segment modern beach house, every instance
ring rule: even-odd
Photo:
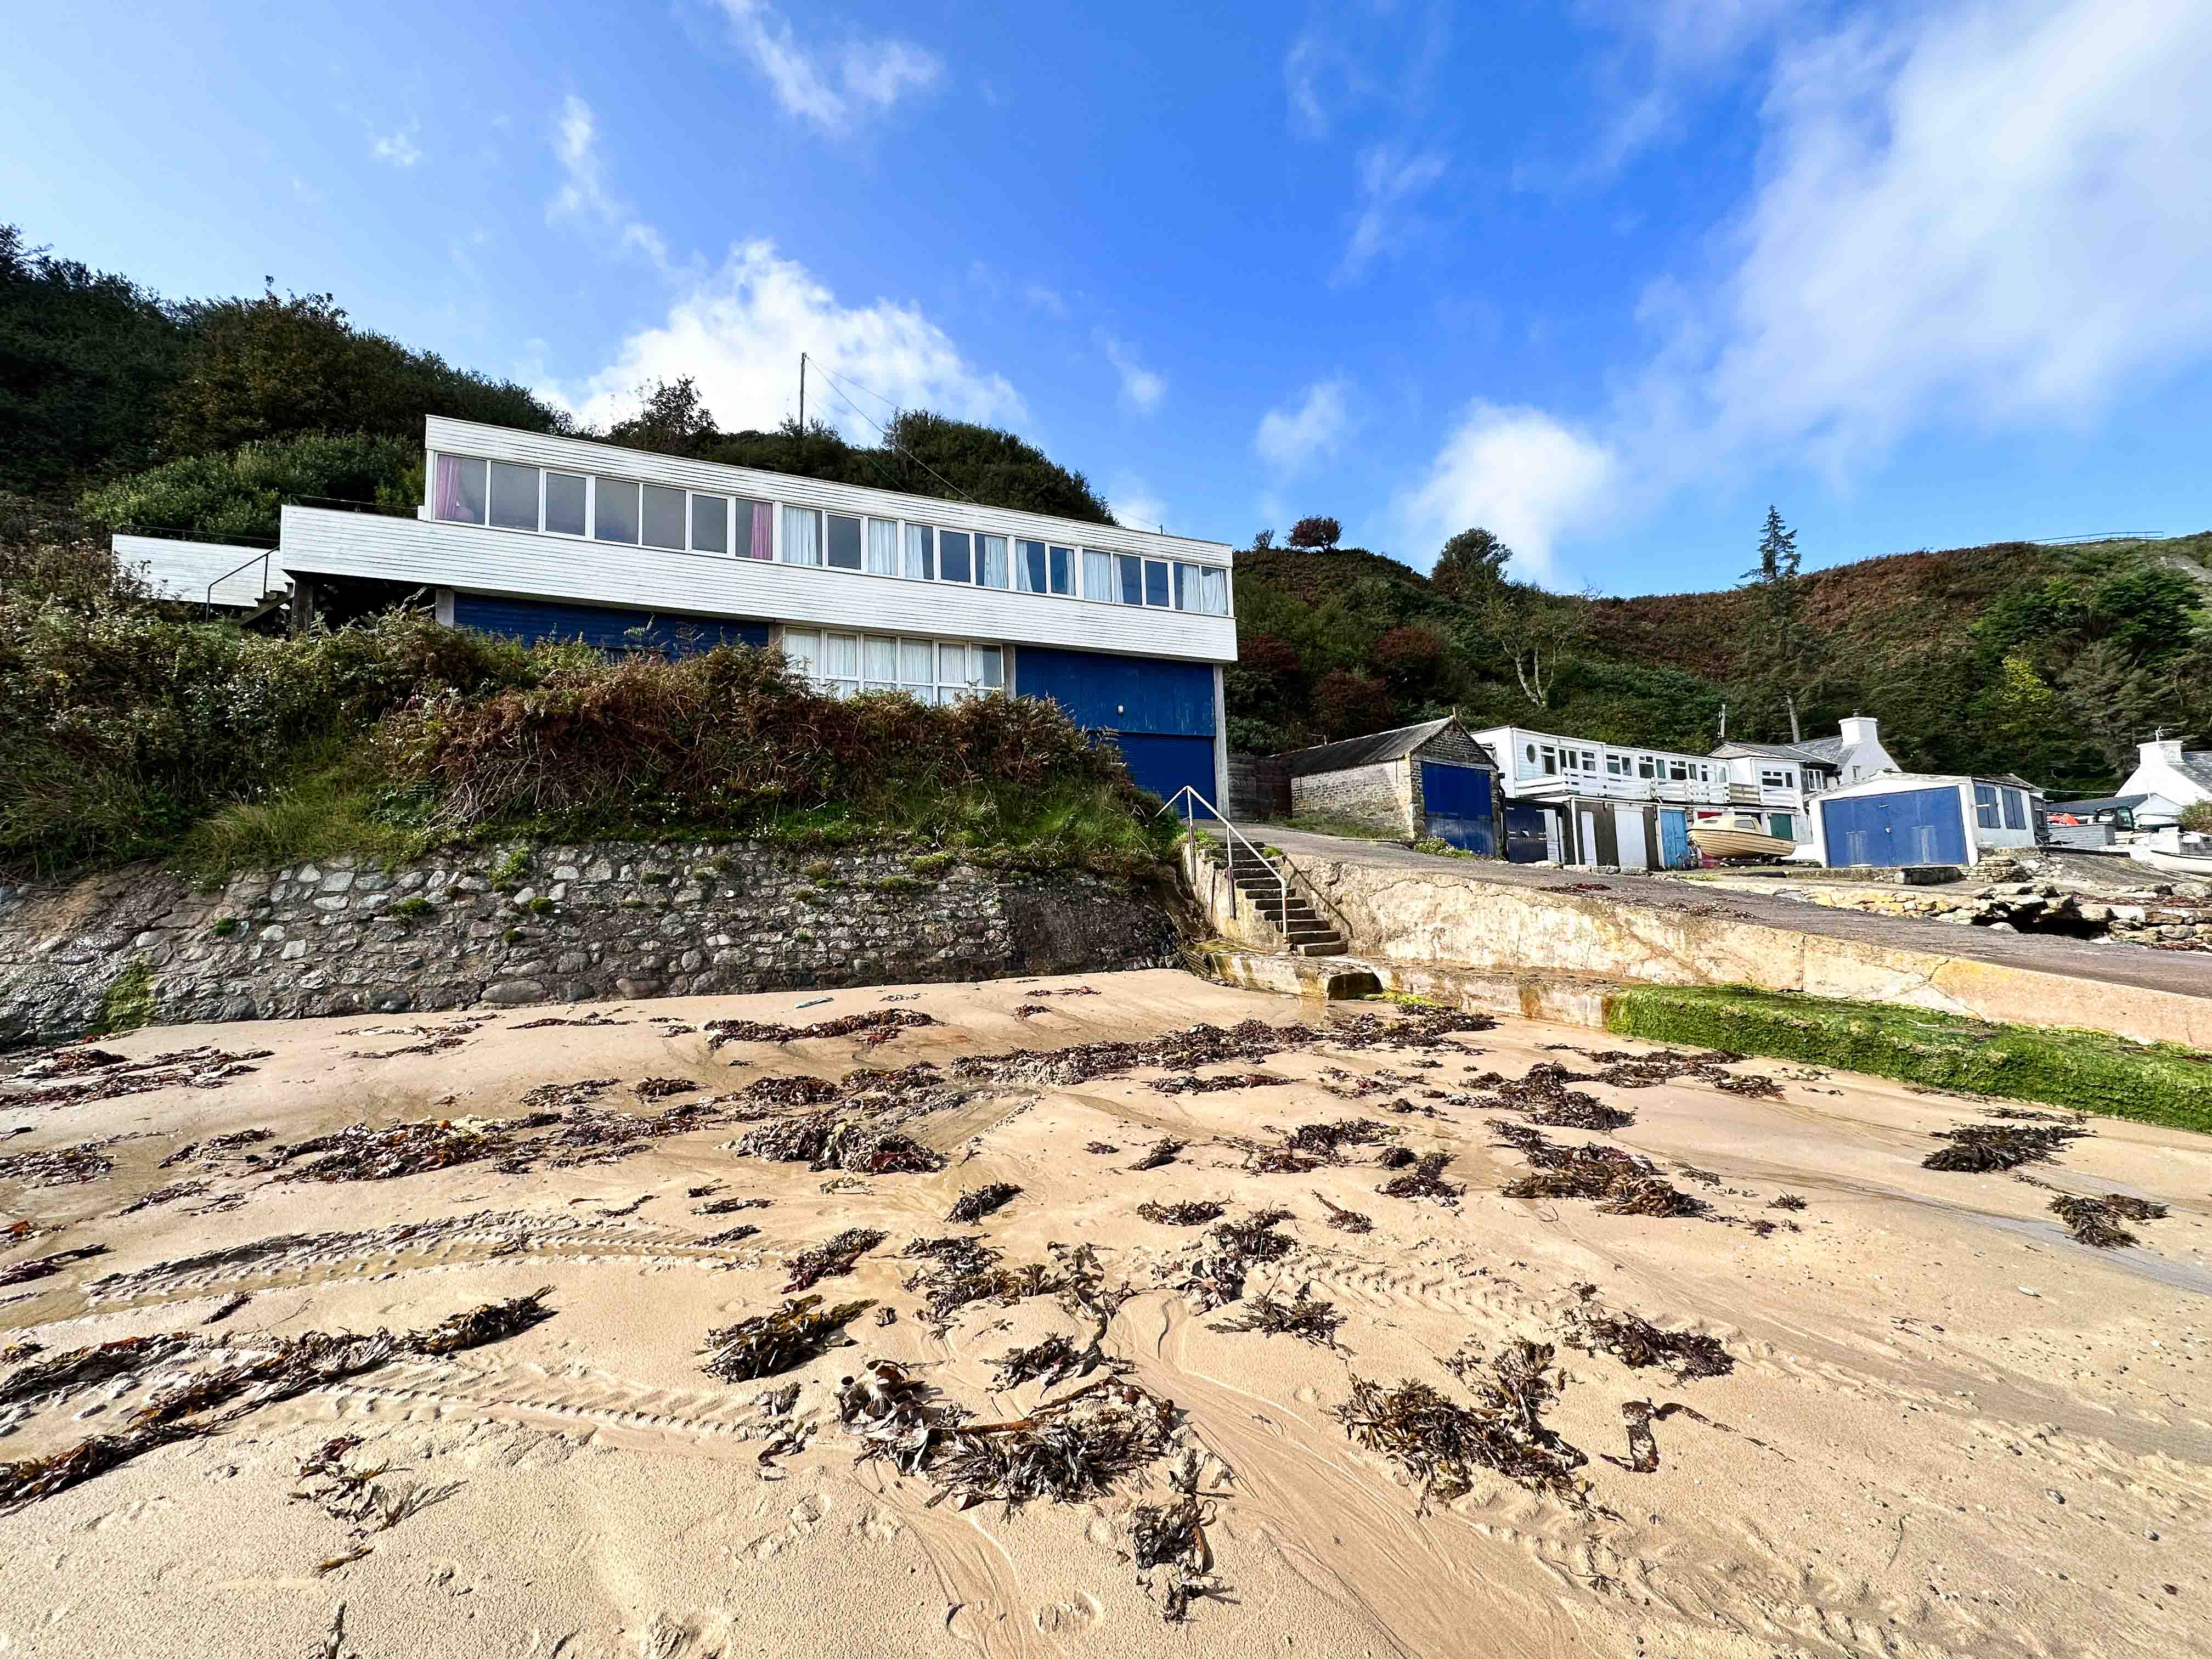
[[[1222,799],[1226,769],[1222,670],[1237,658],[1229,545],[679,458],[598,442],[431,416],[425,421],[425,498],[409,516],[288,503],[273,551],[118,534],[115,553],[171,597],[249,610],[288,593],[295,627],[406,603],[433,607],[441,622],[524,639],[580,638],[607,650],[688,651],[724,642],[778,647],[821,687],[841,695],[898,690],[933,702],[992,694],[1042,696],[1119,746],[1137,783],[1166,798],[1187,785],[1211,802]]]

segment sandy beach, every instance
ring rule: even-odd
[[[0,1285],[0,1460],[27,1466],[153,1413],[182,1432],[0,1516],[0,1654],[51,1656],[676,1656],[2162,1655],[2212,1647],[2212,1387],[2206,1379],[2212,1139],[2107,1119],[2013,1171],[1926,1169],[1942,1129],[2039,1124],[1973,1101],[1771,1061],[1623,1063],[1654,1048],[1522,1021],[1407,1037],[1390,1004],[1303,1005],[1164,970],[1052,980],[141,1030],[10,1079],[1,1107],[0,1276],[58,1255],[52,1271]],[[319,1386],[179,1413],[179,1382],[313,1333],[411,1333],[546,1288],[534,1322],[447,1352],[417,1339]],[[976,1498],[976,1460],[1115,1420],[1138,1425],[1130,1464],[1079,1498]],[[1411,1382],[1513,1443],[1512,1466],[1421,1464],[1395,1453],[1371,1407]],[[733,1381],[730,1331],[794,1296],[859,1304],[823,1352]],[[1504,1191],[1585,1145],[1635,1174],[1638,1206]],[[2165,1206],[2118,1249],[2076,1243],[2051,1203],[2116,1194]],[[48,1388],[35,1368],[98,1344],[175,1335],[152,1363]],[[1630,1364],[1621,1318],[1710,1338],[1707,1364]],[[453,1164],[365,1180],[390,1139],[315,1139],[401,1122]],[[1545,1125],[1530,1103],[1581,1097],[1626,1116],[1610,1130]],[[963,1261],[1012,1287],[963,1302],[951,1289]],[[1146,1059],[1201,1021],[1243,1038]],[[947,1213],[997,1182],[1019,1188],[971,1224]],[[1265,1306],[1300,1329],[1238,1329]]]

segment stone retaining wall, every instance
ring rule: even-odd
[[[496,848],[391,872],[340,862],[237,876],[219,890],[197,890],[181,876],[143,866],[52,886],[0,888],[0,1046],[56,1040],[118,1025],[380,1012],[1001,976],[1153,965],[1172,958],[1177,937],[1169,891],[1079,873],[1006,875],[933,857],[879,852],[816,856],[757,846],[604,844]]]

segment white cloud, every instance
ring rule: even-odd
[[[1516,575],[1548,581],[1556,577],[1555,549],[1562,532],[1593,520],[1606,507],[1617,464],[1604,446],[1535,409],[1501,407],[1477,400],[1443,444],[1422,482],[1396,503],[1399,515],[1417,541],[1432,550],[1458,531],[1478,526],[1488,528],[1514,549]]]
[[[1066,317],[1067,309],[1066,301],[1057,290],[1042,283],[1031,283],[1024,289],[1024,298],[1031,307],[1056,317]]]
[[[1149,413],[1158,406],[1167,387],[1162,376],[1144,368],[1129,346],[1102,331],[1097,335],[1100,346],[1120,376],[1124,397],[1140,412]]]
[[[968,362],[948,336],[913,307],[880,299],[863,307],[842,305],[830,288],[799,264],[778,256],[772,242],[754,240],[736,246],[720,270],[697,281],[673,302],[664,322],[630,336],[611,363],[580,387],[548,389],[585,420],[604,425],[633,414],[639,386],[691,374],[718,423],[726,429],[771,427],[795,410],[799,359],[801,351],[857,389],[842,395],[821,374],[810,375],[808,416],[827,420],[856,440],[869,441],[891,412],[856,388],[864,387],[902,408],[923,408],[960,418],[1003,423],[1023,419],[1027,411],[1012,384]],[[868,420],[857,419],[845,395],[857,402]]]
[[[854,40],[831,53],[811,49],[797,40],[789,22],[763,0],[719,0],[736,41],[767,77],[780,105],[787,112],[830,131],[842,131],[856,115],[890,110],[908,91],[926,88],[936,81],[942,70],[941,60],[925,49],[896,39]]]
[[[1395,250],[1413,225],[1407,205],[1443,176],[1447,163],[1441,154],[1431,151],[1407,156],[1390,145],[1378,144],[1365,150],[1360,157],[1358,193],[1360,204],[1347,245],[1334,276],[1340,283],[1355,280],[1377,255]]]
[[[1115,474],[1109,489],[1109,509],[1117,523],[1127,528],[1158,530],[1170,520],[1170,508],[1137,474],[1125,471]]]
[[[1260,420],[1255,437],[1255,448],[1267,465],[1284,474],[1294,473],[1317,457],[1334,454],[1349,427],[1346,398],[1349,382],[1341,379],[1316,383],[1309,387],[1303,402],[1295,410],[1271,410]]]
[[[410,121],[405,127],[384,135],[372,135],[371,159],[389,162],[403,169],[412,168],[423,159],[422,152],[414,140],[420,131],[420,121]]]
[[[1328,113],[1322,104],[1318,83],[1326,51],[1319,36],[1310,30],[1295,41],[1285,59],[1284,74],[1292,131],[1304,137],[1316,139],[1326,137],[1330,126]]]
[[[548,209],[548,219],[580,218],[595,220],[616,233],[620,246],[638,251],[664,272],[671,265],[665,243],[658,231],[638,218],[632,210],[606,188],[598,151],[596,119],[589,104],[571,93],[565,99],[556,131],[555,148],[563,172],[563,184]]]

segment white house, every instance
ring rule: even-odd
[[[1120,747],[1137,782],[1166,797],[1186,784],[1218,801],[1226,770],[1221,668],[1237,658],[1228,545],[653,453],[617,446],[432,416],[425,421],[425,500],[408,516],[284,505],[278,547],[265,556],[233,546],[118,535],[118,561],[143,567],[157,589],[245,607],[289,587],[292,623],[343,618],[404,602],[431,606],[446,623],[521,638],[580,638],[605,648],[680,653],[722,641],[779,647],[824,688],[841,694],[898,690],[935,702],[994,693],[1047,696]]]
[[[2184,807],[2212,800],[2212,750],[2184,750],[2183,739],[2160,738],[2140,744],[2137,766],[2115,793],[2119,798],[2142,797],[2132,808],[2135,825],[2146,828],[2175,823]]]
[[[2036,846],[2043,813],[2043,792],[2016,775],[1978,776],[1890,773],[1821,793],[1812,803],[1818,861],[1829,867],[1940,865],[1970,866],[1994,851]]]

